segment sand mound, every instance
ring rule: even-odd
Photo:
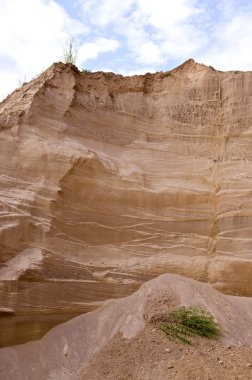
[[[215,290],[208,284],[202,283],[176,275],[167,274],[150,281],[144,285],[136,292],[130,296],[119,300],[106,301],[103,306],[95,311],[77,317],[72,320],[53,329],[39,341],[27,343],[23,345],[0,349],[0,378],[9,380],[71,379],[76,379],[78,371],[102,349],[109,343],[114,344],[113,338],[125,340],[131,342],[142,334],[146,334],[148,326],[153,326],[150,322],[155,315],[161,314],[168,308],[178,305],[184,305],[199,304],[207,308],[215,317],[222,327],[223,333],[219,345],[233,345],[245,350],[242,346],[252,346],[252,332],[251,328],[252,314],[252,298],[228,296],[221,294]],[[145,344],[145,350],[149,350],[149,346]]]
[[[239,346],[225,346],[217,342],[199,339],[194,342],[194,346],[187,346],[168,340],[159,330],[148,324],[137,336],[130,340],[124,338],[119,334],[114,337],[111,342],[107,345],[87,363],[83,367],[79,372],[78,380],[97,380],[101,379],[112,380],[118,379],[123,380],[129,379],[140,380],[162,380],[166,379],[179,380],[233,380],[237,379],[248,380],[252,380],[252,349]]]

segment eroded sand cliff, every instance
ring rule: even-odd
[[[235,294],[252,295],[252,197],[252,72],[220,72],[190,60],[168,73],[147,74],[143,76],[124,77],[110,73],[81,73],[73,66],[55,63],[44,73],[12,94],[0,104],[0,154],[1,172],[0,193],[1,201],[0,250],[0,305],[3,313],[50,313],[54,311],[83,311],[91,309],[104,299],[123,296],[132,292],[148,279],[166,272],[175,273],[209,282],[222,291]]]

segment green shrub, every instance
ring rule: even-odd
[[[174,309],[170,312],[168,316],[167,321],[160,323],[160,329],[169,337],[177,340],[183,343],[188,344],[192,344],[190,337],[197,335],[208,338],[214,338],[220,335],[221,330],[219,325],[214,321],[214,317],[205,309],[203,307],[194,305],[189,307],[179,307]]]
[[[167,77],[171,76],[171,74],[168,70],[167,72],[163,73],[163,77]]]
[[[75,65],[76,63],[78,52],[78,48],[76,44],[75,39],[72,37],[71,37],[67,39],[65,49],[64,47],[64,52],[63,59],[65,64],[70,64]]]
[[[81,71],[83,73],[91,73],[92,71],[88,69],[82,68]]]

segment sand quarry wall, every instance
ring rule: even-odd
[[[54,64],[45,72],[16,91],[0,104],[0,265],[0,303],[2,312],[23,314],[60,311],[85,311],[94,308],[102,300],[126,295],[133,292],[144,282],[162,273],[176,273],[210,283],[223,292],[237,294],[252,295],[252,102],[252,72],[220,72],[190,60],[170,72],[128,77],[107,73],[80,73],[73,65]]]

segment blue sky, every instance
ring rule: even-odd
[[[190,58],[222,70],[252,70],[252,1],[247,0],[111,0],[0,0],[0,99],[15,89],[19,83],[32,78],[48,67],[53,62],[62,60],[66,40],[72,36],[78,46],[77,67],[82,68],[117,72],[124,75],[141,74],[146,72],[165,71],[175,67]]]

